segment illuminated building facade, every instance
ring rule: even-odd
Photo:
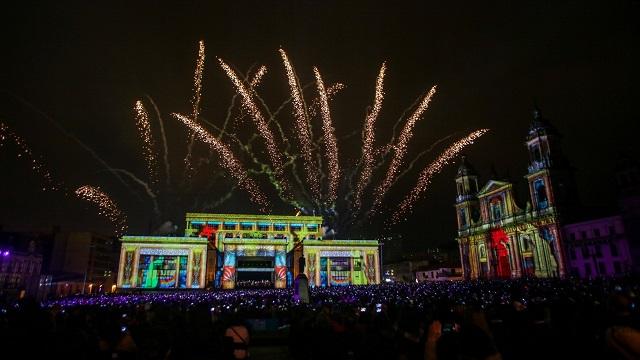
[[[118,280],[118,288],[200,288],[211,287],[232,289],[241,284],[256,281],[268,282],[278,289],[292,285],[293,279],[299,274],[299,259],[304,256],[306,265],[304,270],[311,286],[335,286],[355,284],[372,284],[380,282],[378,242],[374,240],[322,240],[322,218],[318,216],[287,216],[186,213],[185,237],[123,237]]]
[[[170,289],[203,288],[205,279],[205,265],[207,253],[207,238],[176,237],[125,236],[121,239],[122,243],[120,255],[117,288]]]
[[[526,141],[530,159],[526,179],[530,197],[524,210],[517,206],[514,195],[513,184],[504,181],[490,180],[483,188],[478,188],[478,175],[464,157],[456,175],[457,196],[455,206],[458,224],[458,234],[457,239],[465,278],[512,278],[524,276],[549,277],[565,277],[565,262],[560,225],[560,215],[569,213],[564,205],[569,195],[571,175],[561,155],[558,140],[558,135],[553,128],[541,115],[540,111],[536,108]]]

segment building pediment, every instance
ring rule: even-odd
[[[495,180],[491,180],[482,188],[481,188],[477,195],[479,197],[500,190],[507,189],[511,184],[507,182]]]

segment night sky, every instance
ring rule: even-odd
[[[207,59],[203,81],[202,116],[221,125],[234,92],[231,84],[214,60],[219,56],[244,73],[253,65],[265,65],[270,69],[258,90],[273,109],[288,96],[286,79],[277,50],[282,45],[292,60],[303,84],[313,81],[312,67],[317,65],[327,83],[342,82],[348,86],[331,103],[342,161],[346,164],[360,157],[360,135],[347,137],[362,126],[368,106],[373,102],[375,80],[381,63],[387,60],[386,95],[377,125],[377,146],[388,140],[394,122],[415,99],[437,83],[438,92],[425,116],[417,125],[408,158],[450,133],[456,139],[477,128],[491,128],[490,132],[465,151],[485,182],[495,167],[498,176],[522,184],[528,159],[523,142],[531,119],[534,100],[563,136],[563,150],[576,170],[581,200],[588,207],[611,207],[615,202],[612,174],[616,159],[623,153],[639,156],[635,130],[638,117],[638,48],[640,3],[636,1],[592,2],[533,2],[529,5],[483,2],[453,4],[391,1],[383,6],[374,2],[280,1],[233,2],[209,6],[200,5],[162,6],[154,3],[130,5],[65,3],[4,8],[0,20],[2,51],[0,58],[0,119],[26,140],[55,176],[72,189],[85,184],[102,186],[129,216],[131,233],[145,234],[154,226],[149,202],[140,188],[131,183],[135,195],[117,181],[94,158],[44,116],[48,116],[88,146],[113,167],[126,169],[143,178],[146,172],[132,109],[134,102],[150,94],[163,113],[175,176],[179,176],[189,134],[184,126],[168,115],[172,112],[189,113],[198,40],[205,40]],[[87,203],[62,194],[38,191],[40,180],[15,154],[15,146],[0,147],[0,223],[4,229],[47,229],[56,224],[65,229],[112,231],[110,224]],[[439,174],[410,217],[390,232],[403,235],[406,251],[418,251],[450,241],[455,237],[454,188],[455,163]],[[184,212],[203,210],[185,199],[185,192],[215,199],[223,195],[233,183],[205,167],[193,188],[175,190],[163,196],[164,218],[182,226]],[[420,159],[412,173],[396,185],[385,203],[396,204],[416,182],[418,171],[437,155],[435,151]],[[256,212],[246,195],[239,192],[211,212]],[[274,212],[294,215],[293,208],[275,205]],[[291,123],[291,107],[282,112],[281,121]],[[237,131],[254,132],[248,119]],[[196,152],[205,155],[208,151],[199,143]]]

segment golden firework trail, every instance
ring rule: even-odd
[[[267,122],[255,102],[251,89],[248,89],[242,81],[237,75],[222,59],[218,59],[220,65],[235,86],[237,92],[241,97],[243,108],[250,116],[254,121],[259,132],[264,141],[279,184],[284,192],[288,192],[288,187],[285,176],[282,155],[278,148],[273,134],[269,127]]]
[[[243,189],[249,193],[252,201],[260,206],[262,211],[266,212],[269,206],[268,201],[255,182],[248,174],[246,170],[230,149],[222,142],[209,133],[201,126],[191,119],[183,115],[173,113],[172,115],[192,130],[197,137],[220,155],[219,160],[220,166],[226,169],[233,176],[235,180]]]
[[[199,109],[201,97],[202,81],[205,58],[205,48],[204,41],[200,39],[199,44],[198,58],[194,75],[194,94],[192,100],[192,111],[191,116],[194,121],[198,121]],[[187,154],[184,160],[185,162],[185,178],[189,178],[194,170],[191,161],[192,154],[195,134],[192,133],[189,141]]]
[[[127,220],[125,214],[121,211],[116,203],[105,193],[98,187],[88,185],[84,185],[75,190],[75,194],[81,199],[91,202],[97,206],[99,215],[106,217],[114,226],[116,229],[116,235],[119,237],[126,233],[127,227]]]
[[[61,186],[54,181],[51,174],[40,160],[37,159],[31,149],[23,139],[12,131],[5,123],[0,122],[0,147],[3,147],[7,140],[11,140],[18,148],[19,151],[17,152],[16,157],[20,159],[24,157],[31,167],[31,170],[41,178],[41,189],[45,191],[49,190],[53,191],[60,190]]]
[[[362,194],[372,175],[374,160],[375,122],[378,117],[382,107],[382,102],[384,98],[384,91],[383,87],[386,68],[386,63],[382,63],[376,82],[374,102],[372,109],[366,118],[363,133],[362,168],[355,190],[354,201],[354,210],[358,212],[362,204]]]
[[[338,148],[335,134],[335,130],[332,124],[327,94],[323,80],[319,71],[315,66],[313,70],[316,80],[317,89],[320,97],[320,105],[323,128],[325,152],[325,156],[328,162],[329,182],[327,198],[327,204],[334,204],[337,197],[337,193],[340,177],[340,170]]]
[[[148,113],[141,101],[137,101],[134,106],[135,115],[138,132],[143,142],[144,156],[146,161],[149,178],[152,185],[157,185],[158,181],[157,161],[154,149],[154,145]]]
[[[267,67],[263,65],[256,71],[256,72],[251,80],[250,85],[252,89],[255,89],[260,83],[267,71]]]
[[[373,212],[375,213],[382,201],[384,196],[391,186],[396,178],[397,173],[404,159],[407,149],[408,144],[413,136],[413,129],[417,121],[420,120],[423,114],[426,110],[432,98],[436,91],[436,86],[434,86],[424,97],[417,108],[407,121],[401,132],[397,142],[393,147],[393,156],[384,179],[375,192],[376,196],[374,201]]]
[[[413,189],[397,207],[392,217],[392,223],[397,223],[406,214],[411,212],[416,201],[419,200],[427,189],[432,180],[433,176],[437,174],[466,147],[474,143],[474,141],[489,131],[489,129],[481,129],[472,132],[468,135],[452,144],[441,153],[438,158],[425,167],[420,174],[417,183]]]
[[[312,143],[310,129],[310,125],[300,87],[293,67],[286,53],[283,49],[278,49],[283,62],[292,96],[296,131],[298,138],[306,170],[306,178],[316,201],[320,200],[321,196],[318,170],[312,154]]]

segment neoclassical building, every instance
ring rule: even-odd
[[[310,286],[326,287],[350,285],[380,284],[380,270],[379,245],[377,240],[333,240],[323,239],[322,216],[299,216],[187,213],[184,236],[123,236],[121,249],[118,278],[118,289],[177,289],[214,288],[233,289],[244,282],[257,281],[266,281],[276,288],[290,287],[297,275],[301,272],[299,259],[304,257],[306,265],[304,269]]]
[[[529,157],[528,173],[524,176],[528,185],[528,198],[524,209],[517,205],[512,183],[494,179],[490,180],[482,187],[478,187],[478,174],[463,156],[456,177],[457,195],[455,204],[458,226],[458,241],[464,276],[468,279],[483,278],[515,278],[523,276],[548,277],[565,277],[565,262],[560,223],[563,216],[570,212],[567,207],[572,178],[570,170],[561,154],[558,132],[541,116],[540,110],[536,109],[526,140]]]

